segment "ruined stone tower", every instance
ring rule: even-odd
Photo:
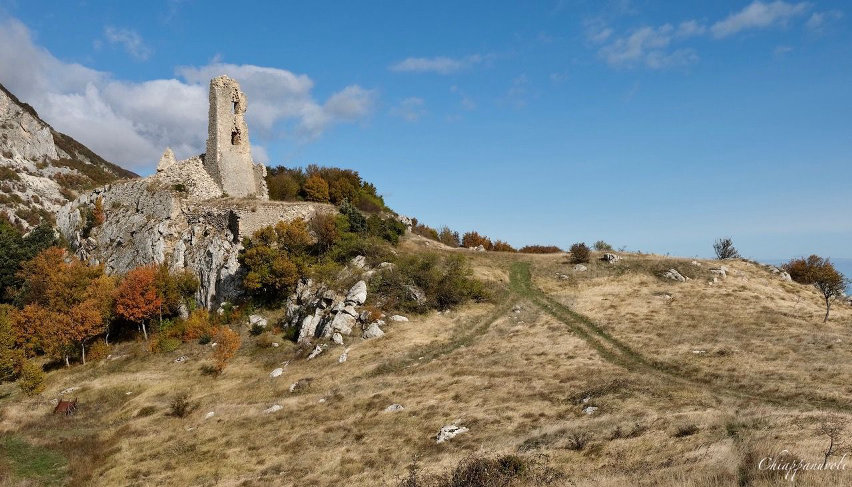
[[[262,164],[255,165],[252,160],[247,125],[244,118],[246,107],[246,97],[235,80],[223,75],[211,80],[209,94],[209,113],[208,136],[204,163],[204,167],[225,194],[231,197],[255,197],[266,199],[265,168]]]

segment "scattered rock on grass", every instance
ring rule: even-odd
[[[384,322],[380,320],[369,325],[364,331],[362,335],[362,339],[368,339],[379,338],[384,336],[384,331],[380,329],[380,324],[384,324]]]
[[[321,345],[317,345],[315,349],[311,352],[307,358],[307,360],[310,360],[318,356],[325,351],[326,347],[327,346]]]
[[[283,406],[276,404],[264,410],[264,414],[269,414],[274,413],[283,409]]]
[[[271,378],[275,378],[281,376],[283,373],[283,368],[279,367],[280,368],[276,368],[269,374]]]
[[[687,278],[678,272],[676,269],[672,268],[665,272],[663,276],[665,278],[681,282],[686,282]]]
[[[469,431],[469,429],[462,426],[458,426],[454,424],[450,424],[441,428],[436,437],[436,443],[439,444],[451,439],[458,435]]]
[[[598,409],[598,407],[594,406],[588,406],[583,409],[583,412],[588,415],[594,414]]]
[[[582,264],[577,264],[573,267],[574,271],[580,272],[584,272],[588,270],[587,266],[586,266]]]
[[[394,322],[408,322],[409,320],[407,317],[399,315],[392,315],[389,319]]]
[[[384,412],[396,412],[404,410],[403,406],[399,404],[392,404],[385,409]]]

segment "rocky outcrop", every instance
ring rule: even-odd
[[[663,275],[664,278],[681,282],[685,282],[688,278],[684,276],[678,271],[673,268],[665,272]]]
[[[22,102],[0,84],[0,176],[0,212],[4,213],[15,223],[26,229],[45,219],[52,220],[58,210],[81,191],[123,178],[130,178],[136,175],[104,160],[72,138],[56,131],[40,118],[32,107]]]

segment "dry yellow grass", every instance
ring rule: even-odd
[[[1,429],[40,446],[55,447],[60,439],[87,437],[100,439],[104,451],[85,473],[75,472],[80,485],[195,485],[254,486],[395,485],[415,455],[426,473],[445,473],[467,455],[515,453],[529,459],[545,454],[548,465],[566,475],[555,485],[606,486],[637,485],[728,486],[747,481],[751,485],[790,485],[782,478],[757,469],[759,459],[785,451],[815,462],[828,442],[817,430],[827,415],[849,416],[852,387],[845,375],[852,356],[852,309],[838,304],[828,325],[821,324],[821,304],[811,289],[782,281],[762,268],[746,262],[727,263],[732,271],[727,279],[709,286],[709,261],[693,267],[689,261],[631,254],[615,265],[593,261],[585,273],[574,272],[563,255],[523,255],[460,251],[470,255],[477,275],[497,290],[495,303],[470,305],[445,314],[431,313],[388,328],[385,338],[354,342],[344,365],[337,360],[343,349],[335,346],[315,360],[306,361],[293,344],[264,348],[244,331],[244,348],[220,377],[206,376],[201,369],[210,362],[210,347],[186,345],[171,354],[149,355],[137,344],[122,344],[113,353],[127,357],[50,373],[47,390],[37,398],[24,398],[10,383],[0,386]],[[614,364],[559,314],[549,313],[508,285],[514,261],[531,262],[533,283],[552,299],[591,318],[602,329],[651,365],[632,359]],[[77,417],[51,417],[52,402],[61,390],[74,386],[82,404]],[[852,485],[851,472],[799,472],[796,485]],[[184,390],[199,407],[183,420],[167,415],[171,399]],[[442,426],[455,421],[471,430],[439,446],[433,437]],[[658,274],[671,266],[694,278],[685,283],[662,280]],[[291,394],[291,383],[311,378],[308,388]],[[409,239],[403,246],[409,250],[425,247],[421,239]],[[268,372],[285,363],[283,376],[272,379]],[[405,410],[386,414],[384,409],[396,402]],[[284,407],[279,413],[263,414],[273,403]],[[587,405],[599,408],[593,415],[582,412]],[[190,357],[184,364],[173,362],[180,354]],[[436,245],[428,250],[450,251]]]

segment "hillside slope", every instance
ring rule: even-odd
[[[416,457],[422,476],[448,473],[461,460],[475,456],[515,454],[528,466],[545,465],[549,475],[516,481],[513,485],[619,486],[624,485],[781,485],[783,473],[758,469],[759,459],[787,450],[786,456],[820,461],[829,440],[819,430],[829,417],[852,418],[852,393],[845,364],[852,362],[852,307],[836,304],[830,323],[821,324],[822,306],[812,288],[784,281],[762,266],[743,261],[730,262],[723,280],[708,270],[719,263],[630,254],[615,264],[594,260],[578,271],[562,254],[536,256],[446,249],[409,235],[401,252],[463,252],[471,258],[476,274],[494,290],[495,302],[469,305],[450,312],[425,314],[388,327],[385,337],[351,344],[345,363],[338,360],[344,347],[333,347],[312,361],[294,343],[252,337],[243,323],[243,346],[234,363],[217,379],[203,373],[211,354],[211,346],[187,345],[166,354],[148,354],[141,343],[123,343],[105,361],[50,373],[46,393],[27,399],[11,384],[0,385],[0,407],[6,452],[22,450],[58,460],[39,478],[70,478],[80,485],[365,485],[397,485]],[[797,473],[798,485],[838,485],[852,481],[848,471]],[[81,410],[74,417],[52,416],[53,401],[61,395],[79,397]],[[183,391],[199,406],[183,420],[169,414],[171,401]],[[439,428],[452,423],[470,430],[440,445],[434,440]],[[672,267],[692,279],[683,283],[666,279],[661,275]],[[6,460],[7,478],[21,480],[17,461]],[[384,411],[394,403],[404,407],[400,412]],[[269,375],[277,366],[284,370],[278,378]],[[278,412],[263,412],[275,404],[282,407]]]
[[[25,228],[35,225],[43,219],[52,221],[58,208],[77,197],[78,192],[106,184],[119,179],[137,177],[135,174],[105,160],[71,137],[56,131],[48,124],[42,120],[31,106],[19,100],[0,84],[0,212],[4,213],[15,223]]]

